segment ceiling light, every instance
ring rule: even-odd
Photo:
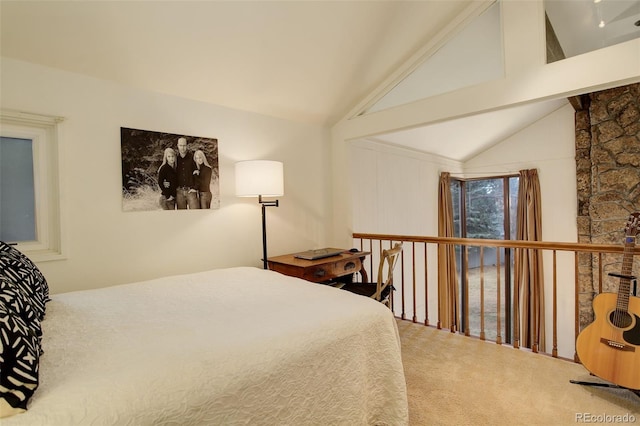
[[[601,20],[598,26],[600,27],[598,28],[602,28],[606,25],[605,24],[604,20]]]

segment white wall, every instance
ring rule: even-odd
[[[574,109],[569,103],[526,128],[464,163],[464,172],[469,177],[479,177],[485,174],[492,175],[515,173],[523,169],[537,168],[541,185],[543,216],[543,240],[548,241],[560,241],[577,242],[577,199],[576,178]]]
[[[360,140],[349,143],[349,153],[352,188],[351,199],[354,232],[394,234],[401,235],[437,235],[437,208],[439,175],[441,171],[461,172],[463,167],[460,163],[436,156],[407,149],[385,145],[371,140]]]
[[[577,241],[576,215],[577,211],[575,161],[574,110],[568,103],[558,110],[464,163],[406,149],[389,146],[367,139],[348,142],[350,180],[350,202],[353,220],[352,228],[353,232],[384,233],[410,235],[437,235],[437,208],[438,184],[440,172],[447,171],[472,177],[517,173],[520,169],[538,168],[543,192],[543,238],[548,241]]]
[[[65,259],[39,263],[53,293],[104,286],[147,279],[164,275],[239,265],[261,266],[261,216],[257,200],[234,197],[234,163],[241,160],[266,159],[283,161],[285,166],[285,195],[280,198],[280,207],[267,209],[269,256],[326,245],[331,200],[327,189],[329,165],[328,134],[326,129],[130,88],[113,83],[9,59],[1,58],[1,108],[64,117],[60,133],[61,197]],[[217,210],[171,212],[159,211],[123,213],[122,209],[120,127],[124,127],[217,138],[219,145],[221,208]]]

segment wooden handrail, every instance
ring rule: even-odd
[[[514,248],[533,248],[551,250],[603,253],[623,253],[624,245],[614,245],[560,242],[533,241],[515,240],[501,240],[469,238],[440,237],[424,236],[397,235],[383,234],[354,233],[352,235],[355,239],[400,241],[443,244],[453,244],[471,246],[476,246]],[[633,252],[634,255],[640,255],[640,246],[636,246]]]

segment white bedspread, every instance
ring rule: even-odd
[[[40,386],[31,400],[27,412],[2,420],[2,425],[191,425],[403,425],[408,424],[406,389],[395,320],[388,308],[370,299],[326,286],[311,283],[256,268],[230,268],[106,288],[55,295],[47,306],[40,371]]]

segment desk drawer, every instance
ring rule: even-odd
[[[360,259],[348,259],[305,268],[302,279],[303,278],[310,281],[319,282],[327,281],[339,277],[358,272],[361,268],[361,263]]]

